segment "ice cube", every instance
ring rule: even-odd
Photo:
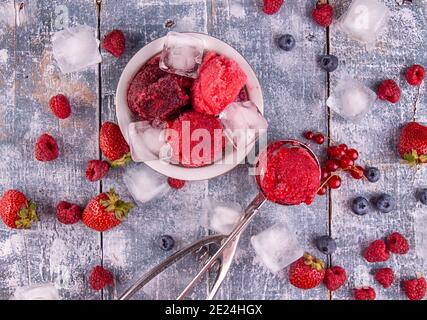
[[[262,134],[266,133],[268,126],[267,121],[259,111],[256,105],[251,101],[247,101],[243,102],[234,102],[227,106],[221,113],[219,117],[224,127],[226,136],[233,144],[236,148],[248,146],[259,138]]]
[[[123,178],[125,184],[128,189],[134,200],[138,202],[143,203],[147,202],[155,198],[158,198],[166,194],[169,189],[167,182],[167,178],[151,169],[146,164],[138,163],[140,164],[131,165],[127,167],[124,173]]]
[[[79,25],[74,27],[65,29],[57,32],[52,36],[53,53],[54,57],[63,73],[68,73],[84,69],[92,65],[100,63],[102,60],[99,50],[99,41],[96,37],[96,33],[95,29],[86,25]]]
[[[360,121],[366,113],[370,110],[377,97],[376,93],[364,85],[357,81],[348,77],[345,77],[340,79],[332,94],[326,102],[329,107],[344,118],[351,121]]]
[[[304,251],[300,246],[296,238],[296,236],[293,232],[289,230],[288,226],[284,224],[277,224],[252,237],[251,238],[251,243],[258,257],[265,266],[273,273],[277,273],[304,255]]]
[[[174,32],[169,32],[166,37],[159,65],[161,69],[167,72],[197,79],[199,68],[202,62],[204,49],[204,41],[196,36],[187,34]]]
[[[420,258],[424,259],[424,264],[427,265],[427,216],[423,211],[421,214],[417,214],[415,217],[415,247],[416,255]]]
[[[215,232],[226,235],[230,234],[233,229],[240,219],[242,215],[242,208],[236,203],[231,203],[215,202],[211,200],[208,200],[205,205],[205,209],[202,214],[201,221],[201,225],[206,228]]]
[[[30,286],[17,288],[14,294],[11,298],[11,300],[60,300],[58,291],[54,285],[55,284],[47,283],[45,284],[36,285]]]
[[[165,129],[158,128],[151,126],[148,121],[141,121],[139,122],[130,123],[128,127],[128,131],[129,143],[131,151],[131,155],[134,162],[143,162],[160,159],[163,160],[170,159],[171,155],[171,147],[165,140]]]
[[[390,16],[390,12],[386,5],[379,1],[375,0],[353,0],[347,11],[343,14],[338,23],[338,27],[346,33],[352,38],[368,45],[374,45],[377,39],[379,34],[383,31],[386,26]]]

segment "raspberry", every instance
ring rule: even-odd
[[[340,288],[345,283],[347,279],[347,275],[345,270],[341,267],[337,266],[333,266],[333,267],[327,269],[325,273],[324,283],[329,291],[334,291]]]
[[[62,202],[59,202],[56,208],[56,214],[57,218],[61,223],[66,224],[72,224],[76,223],[80,220],[82,215],[81,213],[81,209],[77,205],[69,203],[65,201],[60,201]]]
[[[410,300],[419,300],[423,299],[426,293],[426,287],[427,287],[425,278],[423,278],[420,274],[416,279],[408,280],[403,281],[403,285],[405,293]]]
[[[122,31],[120,30],[114,29],[106,35],[102,43],[102,48],[103,48],[109,52],[114,56],[118,58],[124,53],[125,49],[125,37]]]
[[[393,232],[387,239],[387,246],[388,250],[396,254],[406,254],[409,250],[409,246],[408,242],[404,236],[397,232]]]
[[[86,172],[86,176],[88,180],[92,182],[100,180],[105,177],[105,176],[108,172],[110,167],[108,163],[108,162],[100,160],[90,160],[87,165]]]
[[[168,179],[168,183],[170,187],[176,189],[180,189],[184,187],[185,183],[185,181],[177,179],[176,179],[169,177]]]
[[[375,300],[376,296],[375,290],[371,287],[366,287],[364,288],[356,288],[354,291],[354,296],[355,300]]]
[[[54,138],[50,135],[46,133],[39,137],[36,143],[35,150],[35,158],[39,161],[45,162],[47,161],[51,161],[57,159],[59,155],[59,149],[57,143]]]
[[[415,86],[417,86],[421,84],[425,77],[425,69],[420,65],[412,65],[406,72],[406,79],[409,84]]]
[[[264,0],[263,11],[265,13],[269,15],[272,15],[278,12],[283,4],[284,2],[284,0]]]
[[[382,240],[376,240],[371,243],[368,247],[365,252],[364,257],[368,262],[383,262],[388,260],[390,255],[385,242]]]
[[[318,24],[323,27],[327,27],[332,24],[333,19],[334,11],[332,6],[328,4],[317,4],[315,9],[313,10],[312,15],[313,20]]]
[[[392,269],[390,268],[380,268],[382,269],[378,269],[375,274],[375,279],[385,288],[389,288],[392,284],[394,280],[394,273]]]
[[[71,113],[71,109],[70,104],[68,99],[65,95],[61,94],[52,97],[50,101],[50,107],[54,115],[60,119],[65,119],[69,117]]]
[[[92,289],[98,291],[104,288],[104,287],[113,283],[113,275],[112,273],[101,266],[98,265],[93,268],[90,274],[89,279],[89,283]]]
[[[394,80],[388,79],[389,80],[385,80],[379,85],[377,93],[379,98],[379,99],[391,102],[392,103],[397,103],[400,99],[401,91],[398,85]]]

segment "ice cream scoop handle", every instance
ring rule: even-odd
[[[230,234],[223,241],[221,246],[215,253],[186,287],[177,298],[179,300],[183,300],[199,281],[210,269],[213,265],[221,256],[224,250],[229,246],[231,242],[239,236],[247,227],[254,217],[258,212],[260,208],[267,200],[264,194],[261,191],[247,207],[243,216],[239,223],[238,223]]]

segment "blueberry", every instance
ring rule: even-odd
[[[369,202],[366,198],[359,196],[353,200],[352,206],[352,210],[355,214],[360,215],[364,215],[368,213],[369,207]]]
[[[338,59],[336,56],[332,55],[322,55],[320,59],[320,65],[324,70],[328,72],[332,72],[336,70],[338,66]]]
[[[283,35],[278,38],[278,45],[282,50],[286,51],[290,51],[294,48],[296,43],[295,39],[292,35],[288,34],[284,34],[286,35]]]
[[[325,235],[316,239],[316,245],[318,249],[319,250],[323,253],[327,255],[330,255],[334,253],[337,247],[335,240],[330,237],[331,236]]]
[[[171,236],[167,235],[162,235],[160,238],[160,245],[161,249],[165,251],[169,251],[172,250],[175,244],[175,241]]]
[[[365,170],[365,174],[369,182],[375,183],[376,182],[380,179],[381,174],[378,168],[374,167],[367,167]]]
[[[427,188],[423,189],[421,189],[418,193],[419,200],[422,204],[427,205]]]
[[[381,194],[376,200],[375,204],[378,210],[383,213],[388,213],[395,209],[396,205],[396,203],[395,199],[391,196],[387,194]]]

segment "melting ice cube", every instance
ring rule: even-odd
[[[50,283],[46,283],[48,284],[43,284],[24,287],[17,288],[14,294],[11,298],[11,300],[58,300],[60,299],[58,291],[54,285]]]
[[[134,162],[146,162],[146,161],[162,159],[163,160],[171,158],[171,149],[169,144],[165,140],[165,129],[158,128],[151,126],[148,121],[142,121],[140,122],[130,123],[128,127],[128,131],[129,143],[131,151],[131,155]]]
[[[417,214],[415,217],[415,250],[418,257],[424,259],[424,264],[427,265],[427,215],[425,215],[425,212],[420,213],[422,214]]]
[[[369,45],[374,45],[378,36],[386,26],[390,15],[390,11],[382,2],[375,0],[353,0],[349,8],[348,9],[339,20],[338,27],[349,35],[353,39],[360,41]]]
[[[227,138],[232,142],[235,147],[244,147],[249,145],[258,139],[263,134],[267,131],[268,125],[267,121],[259,111],[256,105],[251,101],[246,101],[244,102],[236,102],[232,103],[226,107],[219,117],[224,127]]]
[[[340,79],[332,94],[327,101],[327,105],[333,110],[344,118],[351,121],[359,121],[370,109],[377,97],[376,93],[364,85],[357,81],[348,77],[345,77]]]
[[[304,253],[298,242],[294,233],[284,224],[277,224],[251,238],[251,243],[258,257],[265,266],[273,273],[277,273],[296,260],[302,257]]]
[[[53,55],[63,73],[68,73],[84,69],[92,65],[100,63],[102,60],[99,50],[99,40],[95,37],[96,33],[95,29],[86,25],[79,25],[73,28],[69,28],[56,32],[53,36],[52,40],[53,48]]]
[[[201,221],[201,225],[204,227],[221,234],[228,235],[239,221],[242,215],[242,209],[239,204],[233,203],[225,203],[215,202],[209,199],[206,203],[205,210],[202,215]]]
[[[166,194],[169,189],[166,177],[156,172],[144,164],[141,163],[133,165],[128,166],[123,176],[123,180],[134,200],[143,203],[147,202],[155,198],[158,198]]]
[[[197,78],[199,69],[203,58],[204,46],[203,40],[198,38],[195,36],[187,34],[174,32],[169,32],[166,38],[159,65],[161,69],[167,72],[193,78]]]

